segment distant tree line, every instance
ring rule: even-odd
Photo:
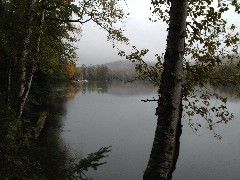
[[[71,78],[72,76],[77,77],[77,78],[82,80],[99,81],[114,80],[127,81],[131,81],[136,79],[139,78],[139,74],[136,72],[134,67],[129,67],[122,69],[117,70],[113,70],[107,66],[105,65],[92,65],[86,66],[84,63],[81,67],[77,67],[75,72],[74,73],[70,73],[68,72],[68,76],[70,77],[69,75],[72,74]]]
[[[116,77],[113,71],[106,66],[104,65],[91,66],[93,65],[87,66],[83,64],[82,66],[77,68],[78,70],[78,78],[83,80],[87,80],[98,81],[112,80]]]

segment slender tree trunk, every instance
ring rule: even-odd
[[[27,25],[26,34],[22,41],[22,47],[20,47],[19,52],[18,58],[19,68],[20,73],[19,74],[19,82],[18,97],[18,101],[16,109],[16,117],[19,118],[21,117],[23,108],[25,103],[25,100],[23,95],[25,90],[26,80],[26,64],[27,50],[27,46],[29,42],[32,31],[32,30],[33,10],[36,3],[36,0],[31,0],[29,6],[28,12],[27,14],[26,21]]]
[[[155,132],[155,136],[149,161],[143,177],[144,180],[167,180],[171,179],[171,174],[175,166],[177,156],[176,151],[179,133],[177,126],[181,126],[181,121],[182,111],[181,107],[182,101],[181,90],[183,70],[183,65],[184,43],[186,31],[187,4],[187,0],[171,0],[170,17],[170,22],[168,32],[167,42],[167,46],[165,54],[164,70],[163,71],[159,92],[159,97],[157,113],[158,117],[157,127]]]
[[[18,60],[19,64],[20,74],[19,80],[20,78],[20,84],[18,94],[18,98],[19,96],[20,100],[24,92],[25,87],[26,73],[26,65],[27,47],[32,31],[32,26],[33,14],[33,10],[36,3],[36,0],[31,0],[30,2],[28,11],[26,19],[27,28],[26,30],[26,34],[22,41],[22,45],[19,50]]]
[[[18,108],[18,117],[20,118],[22,114],[23,109],[29,93],[31,87],[32,81],[33,76],[37,68],[37,64],[39,59],[40,45],[41,39],[43,32],[43,26],[45,19],[46,4],[47,0],[42,0],[42,4],[41,17],[39,25],[39,28],[37,33],[36,42],[36,46],[34,54],[34,59],[32,59],[31,66],[26,78],[26,74],[25,75],[25,79],[26,79],[24,85],[24,90],[21,96],[21,99]]]

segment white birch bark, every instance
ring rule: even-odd
[[[175,167],[176,155],[177,147],[179,139],[179,135],[178,128],[181,124],[181,119],[182,111],[181,106],[182,102],[181,93],[182,78],[183,72],[183,64],[184,44],[186,24],[187,12],[187,0],[171,0],[170,17],[170,22],[168,32],[167,42],[167,46],[164,59],[165,59],[163,72],[159,91],[160,95],[157,112],[158,118],[157,127],[155,132],[155,136],[149,161],[143,177],[144,180],[166,180],[171,179],[172,173]]]
[[[32,28],[31,23],[33,19],[32,14],[33,8],[36,2],[36,0],[33,0],[31,4],[31,9],[29,13],[30,15],[30,20],[29,18],[30,23],[29,30],[25,40],[25,45],[22,58],[20,59],[21,67],[21,75],[20,80],[21,82],[19,94],[19,103],[17,111],[17,117],[20,118],[22,114],[25,103],[27,99],[32,82],[32,79],[37,67],[37,63],[39,58],[40,45],[41,37],[43,33],[43,26],[45,18],[45,10],[46,0],[43,0],[42,3],[41,17],[39,25],[39,28],[37,33],[36,44],[35,53],[34,51],[35,56],[31,63],[30,69],[28,73],[26,73],[26,59],[27,51],[26,46],[29,40],[31,34],[31,30]]]

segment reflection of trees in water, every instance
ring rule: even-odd
[[[220,96],[227,97],[231,100],[233,100],[240,97],[240,85],[237,85],[229,84],[226,86],[223,85],[213,86],[209,84],[207,84],[203,87],[196,86],[195,89],[197,90],[196,93],[198,95],[202,94],[200,93],[207,90],[212,93],[216,93],[220,95]]]
[[[77,86],[73,85],[68,85],[57,88],[53,91],[54,93],[48,101],[48,114],[49,114],[42,132],[39,138],[39,146],[42,147],[41,152],[39,152],[39,158],[41,165],[43,173],[48,179],[64,179],[70,175],[75,178],[76,171],[80,177],[90,168],[96,168],[105,163],[99,161],[104,157],[106,157],[105,153],[109,152],[110,150],[108,147],[102,148],[98,151],[89,155],[85,158],[81,160],[80,154],[75,152],[74,155],[70,152],[72,150],[67,148],[62,141],[60,136],[63,126],[62,120],[66,113],[65,105],[67,100],[69,100],[69,98],[73,98],[82,87]],[[89,87],[90,90],[93,87],[100,87],[95,83],[94,85]],[[101,84],[102,89],[107,89],[107,85],[105,83],[105,87]]]
[[[39,140],[39,144],[42,149],[40,153],[40,162],[41,162],[44,174],[50,179],[59,179],[61,176],[70,158],[69,155],[67,148],[63,146],[60,139],[60,135],[63,123],[61,119],[65,115],[66,111],[65,106],[66,100],[65,96],[66,97],[68,93],[68,87],[64,89],[64,85],[55,90],[53,95],[52,96],[49,100],[48,110],[48,114],[49,114],[45,123],[45,125],[40,135]]]
[[[64,95],[66,99],[67,98],[74,98],[75,96],[79,91],[79,87],[74,84],[67,84],[66,87],[66,94]]]
[[[220,86],[216,86],[212,87],[213,91],[214,91],[224,96],[226,96],[232,100],[240,97],[240,85],[228,85],[226,86],[222,85],[218,85]]]
[[[126,83],[117,81],[112,83],[114,84],[109,89],[108,93],[110,94],[117,95],[128,95],[132,96],[139,95],[148,94],[152,94],[154,91],[157,92],[157,88],[155,87],[151,84],[144,81],[135,81],[131,83]]]
[[[65,107],[66,101],[74,97],[78,92],[85,93],[89,93],[96,92],[100,94],[108,93],[109,89],[125,89],[130,92],[137,90],[138,88],[143,89],[152,89],[152,86],[148,88],[146,84],[142,84],[117,82],[104,81],[102,82],[91,82],[79,84],[64,84],[59,86],[54,87],[52,91],[54,93],[48,95],[48,113],[49,115],[40,137],[39,143],[43,149],[40,154],[40,159],[43,166],[43,170],[49,179],[58,179],[61,174],[65,168],[69,163],[69,161],[74,158],[69,156],[73,153],[69,153],[68,149],[61,143],[60,135],[63,123],[62,120],[65,115],[66,111]]]
[[[87,93],[95,92],[103,94],[105,93],[117,95],[135,95],[151,93],[156,89],[153,85],[144,81],[125,82],[121,81],[90,81],[88,82],[84,82],[73,84],[68,84],[67,86],[68,90],[67,97],[74,97],[78,92],[79,91],[83,94]]]
[[[112,83],[112,81],[91,81],[87,83],[83,83],[80,87],[80,89],[82,93],[83,94],[87,93],[85,92],[92,93],[90,92],[95,92],[103,94],[108,92],[108,88],[111,87]]]

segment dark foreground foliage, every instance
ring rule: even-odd
[[[38,146],[37,142],[32,137],[34,129],[27,120],[20,120],[16,118],[10,114],[6,114],[2,111],[0,121],[1,124],[0,129],[0,139],[1,137],[0,146],[0,175],[1,179],[17,179],[21,180],[36,179],[50,179],[46,175],[44,171],[40,160],[40,156],[44,154],[45,148]],[[60,174],[54,177],[57,179],[71,179],[75,180],[80,179],[88,179],[85,175],[86,171],[90,168],[96,170],[98,166],[105,164],[107,162],[101,162],[102,158],[107,157],[106,153],[111,152],[110,147],[102,147],[97,152],[89,154],[86,158],[73,161],[65,165]],[[51,158],[55,158],[54,156]]]

